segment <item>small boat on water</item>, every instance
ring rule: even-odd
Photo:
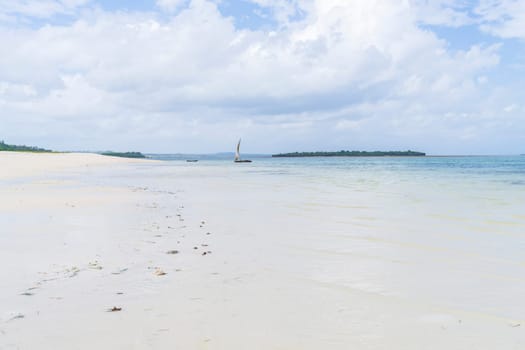
[[[239,139],[236,150],[234,161],[236,163],[250,163],[253,161],[249,160],[242,160],[240,156],[240,149],[241,139]]]
[[[187,159],[186,162],[198,162],[198,160],[194,159]]]

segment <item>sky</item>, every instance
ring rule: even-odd
[[[435,154],[525,154],[525,0],[93,0],[0,0],[0,139],[13,144],[35,145],[56,150],[95,150],[140,151],[147,153],[208,153],[232,151],[241,136],[243,153],[270,153],[296,151],[374,150],[415,150]]]

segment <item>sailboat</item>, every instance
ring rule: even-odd
[[[240,157],[240,152],[239,154],[241,139],[239,139],[236,150],[235,155],[234,162],[237,163],[248,163],[253,162],[250,160],[242,160]]]

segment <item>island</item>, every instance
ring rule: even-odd
[[[422,152],[410,151],[412,150],[404,151],[350,151],[340,150],[342,151],[330,152],[321,151],[315,152],[299,152],[287,153],[273,154],[272,157],[336,157],[334,156],[343,157],[373,157],[404,156],[426,156],[426,153]]]
[[[51,152],[53,151],[49,150],[32,146],[18,145],[14,145],[6,144],[4,141],[0,141],[0,151],[21,152],[32,152],[36,153]]]
[[[145,158],[147,157],[143,154],[139,152],[116,152],[108,151],[106,152],[102,152],[101,154],[106,156],[110,156],[128,158]]]

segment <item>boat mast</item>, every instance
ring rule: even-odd
[[[237,146],[235,155],[235,159],[233,160],[238,161],[240,160],[240,147],[241,139],[239,139]]]

